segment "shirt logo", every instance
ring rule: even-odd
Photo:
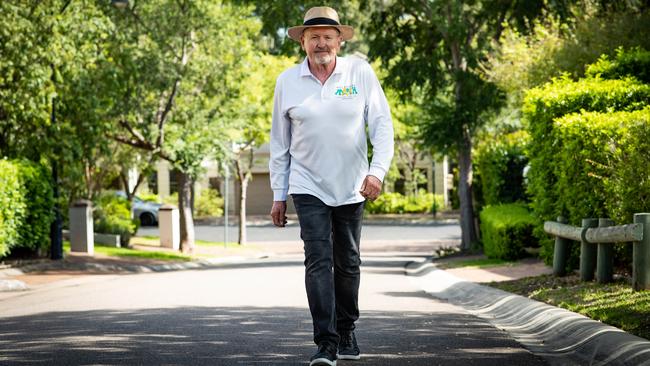
[[[353,96],[358,94],[358,92],[355,85],[350,85],[348,86],[341,86],[337,87],[335,94],[336,96],[343,97],[353,97]]]

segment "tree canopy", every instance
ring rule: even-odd
[[[479,65],[493,49],[493,41],[498,40],[506,23],[525,31],[533,20],[545,12],[552,12],[564,16],[568,14],[570,1],[525,1],[519,2],[489,1],[456,1],[449,0],[432,2],[410,1],[390,1],[365,7],[372,15],[367,27],[369,38],[369,56],[373,59],[381,59],[387,73],[386,82],[406,96],[411,95],[413,90],[423,90],[428,97],[427,116],[422,122],[422,140],[442,152],[457,152],[460,175],[459,189],[463,248],[468,248],[476,239],[472,201],[472,139],[476,132],[503,103],[503,95],[494,84],[486,80]]]

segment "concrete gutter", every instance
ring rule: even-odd
[[[100,261],[93,261],[92,258],[88,261],[73,262],[64,260],[60,261],[49,261],[23,265],[19,267],[13,267],[4,269],[0,269],[0,278],[8,276],[20,275],[30,273],[48,271],[65,270],[86,271],[112,273],[120,272],[133,273],[148,273],[198,269],[215,268],[230,264],[252,262],[258,262],[267,256],[261,256],[259,257],[231,257],[208,259],[194,261],[153,264],[115,263],[103,263]]]
[[[650,342],[644,339],[578,314],[514,294],[463,280],[437,268],[430,261],[427,263],[414,263],[407,267],[407,274],[425,291],[433,296],[464,308],[474,315],[487,320],[495,326],[507,332],[516,340],[533,353],[542,357],[551,365],[569,366],[574,365],[650,365]]]

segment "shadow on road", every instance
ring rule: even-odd
[[[269,308],[246,307],[236,308],[185,307],[109,311],[53,312],[21,317],[0,318],[0,362],[4,365],[80,365],[85,364],[126,365],[304,365],[315,348],[311,342],[311,324],[308,309],[287,307]],[[349,364],[360,365],[541,365],[545,363],[519,348],[513,341],[472,316],[446,313],[390,312],[363,312],[358,328],[358,337],[364,356],[363,360]],[[394,296],[411,296],[397,292]]]

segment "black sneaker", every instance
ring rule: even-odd
[[[358,360],[361,358],[359,349],[354,332],[353,331],[349,332],[343,333],[342,332],[338,348],[338,358],[344,360]]]
[[[336,347],[328,343],[321,343],[318,348],[318,352],[311,357],[310,362],[310,366],[336,366],[337,354]]]

